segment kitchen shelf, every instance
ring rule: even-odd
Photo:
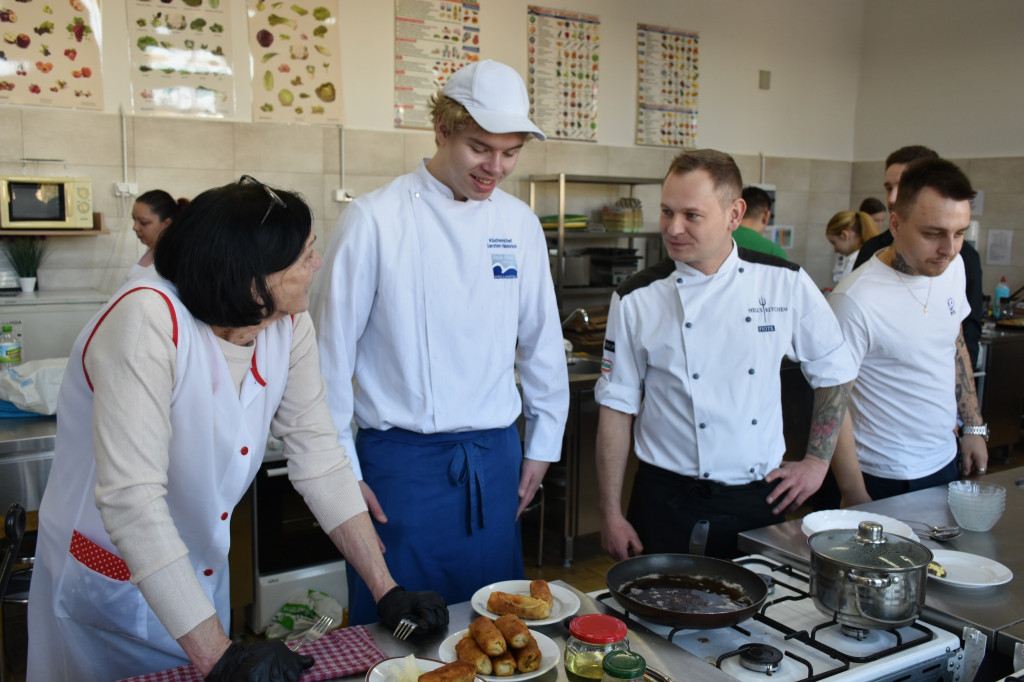
[[[104,227],[103,213],[93,213],[93,227],[90,229],[36,229],[32,230],[0,229],[0,237],[36,236],[53,237],[92,237],[103,234],[110,234]]]
[[[565,242],[576,242],[626,240],[631,248],[634,239],[643,238],[661,238],[660,230],[646,226],[640,231],[633,232],[609,230],[605,231],[590,231],[579,228],[566,229],[564,221],[566,200],[566,186],[570,184],[588,184],[623,185],[629,187],[629,197],[633,199],[637,185],[660,185],[664,179],[660,177],[647,177],[556,173],[552,174],[531,175],[529,179],[529,206],[536,213],[536,195],[537,185],[547,183],[558,183],[558,227],[543,230],[550,243],[554,242],[557,249],[557,266],[554,273],[556,296],[560,310],[563,304],[566,294],[599,294],[605,291],[613,291],[615,287],[566,287],[563,283],[565,276]]]

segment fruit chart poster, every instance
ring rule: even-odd
[[[395,11],[394,128],[432,129],[427,102],[447,81],[451,74],[470,63],[479,60],[481,43],[479,22],[480,2],[461,2],[430,0],[395,0]]]
[[[698,104],[698,49],[699,37],[697,33],[637,23],[638,105],[636,136],[635,140],[638,145],[696,148]]]
[[[103,109],[103,87],[101,63],[101,15],[98,0],[5,0],[0,5],[0,103],[98,110]]]
[[[253,121],[336,125],[343,123],[339,26],[339,0],[289,0],[285,2],[248,0],[248,25],[253,97]]]
[[[223,118],[233,116],[235,111],[234,88],[235,82],[227,4],[229,0],[162,0],[158,3],[151,0],[126,0],[130,63],[130,80],[134,113],[144,115]]]
[[[531,103],[531,118],[550,139],[596,142],[599,71],[599,21],[598,17],[530,6],[528,10],[528,56],[529,68],[528,87]]]

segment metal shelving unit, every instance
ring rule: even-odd
[[[549,240],[557,245],[557,263],[555,283],[557,301],[560,307],[564,299],[565,249],[567,241],[580,242],[618,240],[627,240],[631,248],[635,238],[661,238],[660,230],[654,229],[644,229],[634,232],[616,231],[566,230],[565,223],[566,186],[570,184],[588,184],[623,185],[629,187],[629,197],[634,197],[637,185],[660,185],[664,178],[621,176],[589,175],[557,173],[555,174],[531,175],[529,179],[529,206],[536,213],[536,199],[537,185],[544,183],[558,183],[558,229],[546,229],[545,233]],[[615,287],[573,287],[572,292],[576,294],[592,294],[611,293]]]

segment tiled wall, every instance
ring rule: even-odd
[[[313,207],[318,244],[322,249],[344,205],[334,201],[334,191],[342,185],[341,143],[344,139],[344,188],[357,197],[414,168],[420,159],[434,153],[433,135],[425,131],[341,131],[334,127],[295,126],[139,117],[122,119],[116,115],[84,112],[0,107],[0,174],[21,173],[21,158],[65,159],[69,174],[93,178],[96,209],[104,213],[108,234],[95,237],[56,238],[39,278],[43,289],[83,286],[113,292],[143,251],[131,229],[130,204],[112,195],[114,183],[122,181],[123,163],[127,162],[127,181],[138,183],[141,191],[162,187],[176,196],[192,196],[209,187],[235,181],[243,173],[302,193]],[[755,155],[735,155],[746,182],[773,184],[776,188],[776,224],[795,227],[790,259],[804,266],[820,287],[831,286],[832,253],[823,231],[833,213],[856,206],[866,196],[882,197],[882,163],[769,157],[763,161]],[[502,187],[528,202],[530,174],[560,173],[661,178],[676,151],[658,148],[618,147],[578,143],[530,141],[522,153],[516,172]],[[1024,158],[959,159],[977,187],[985,190],[984,215],[979,217],[982,229],[978,245],[983,257],[988,228],[1024,230]],[[576,185],[567,194],[567,212],[592,214],[626,193],[625,187],[607,185]],[[1012,268],[985,268],[985,293],[990,293],[1001,275],[1006,274],[1012,290],[1024,284],[1024,233],[1015,238]],[[656,225],[660,191],[657,184],[637,187],[647,223]],[[552,184],[537,188],[537,212],[544,215],[557,212],[557,195]],[[62,174],[64,168],[48,164],[26,169],[31,173]]]

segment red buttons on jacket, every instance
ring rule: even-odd
[[[224,521],[228,519],[229,515],[227,512],[223,512],[220,517],[222,521]]]
[[[211,569],[206,569],[202,572],[205,576],[209,576],[213,574],[213,570]]]
[[[249,450],[247,447],[243,446],[240,451],[240,452],[243,456],[248,454]]]

